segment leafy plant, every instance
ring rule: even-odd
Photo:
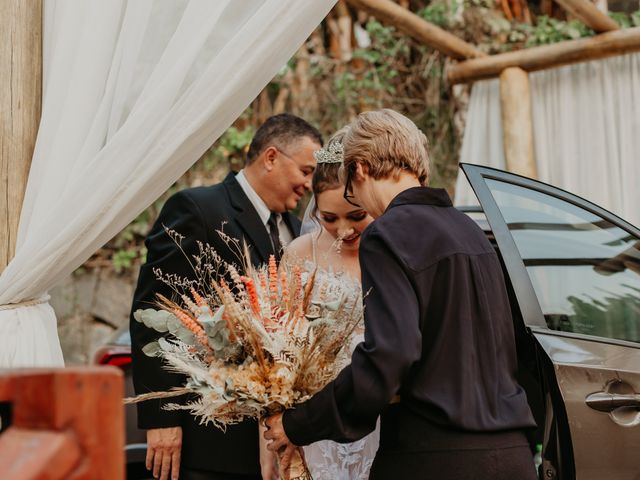
[[[578,20],[572,20],[567,22],[544,16],[539,16],[536,25],[532,26],[523,24],[519,25],[519,29],[525,33],[527,38],[525,46],[530,47],[561,42],[565,40],[570,40],[594,35],[595,32]]]
[[[132,268],[136,260],[144,261],[144,257],[146,256],[146,249],[143,248],[131,247],[132,248],[116,250],[111,257],[113,268],[116,273],[121,273],[124,271]]]

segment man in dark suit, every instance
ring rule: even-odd
[[[248,242],[252,261],[255,265],[266,262],[272,253],[279,259],[281,247],[299,234],[300,221],[288,213],[310,187],[311,179],[315,166],[313,152],[321,147],[322,140],[319,132],[302,119],[289,114],[281,114],[269,118],[257,131],[248,151],[245,168],[236,175],[231,173],[218,185],[188,189],[178,192],[167,201],[147,238],[147,261],[141,268],[132,306],[132,313],[139,309],[153,308],[158,293],[171,299],[173,293],[168,286],[157,280],[153,270],[159,268],[163,273],[193,278],[194,274],[185,254],[190,257],[198,251],[197,242],[209,243],[225,261],[238,263],[237,256],[215,231],[222,228],[229,237]],[[191,480],[206,479],[260,479],[260,472],[257,421],[248,421],[228,427],[225,433],[213,426],[203,426],[187,412],[163,410],[163,405],[174,400],[138,403],[138,426],[147,430],[147,468],[152,470],[155,478]],[[159,334],[130,317],[134,386],[137,394],[165,390],[184,384],[184,377],[164,370],[159,359],[145,356],[141,349],[145,345],[158,338]],[[164,226],[184,236],[180,250],[165,232]]]

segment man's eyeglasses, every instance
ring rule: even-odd
[[[280,148],[276,146],[273,147],[281,154],[285,157],[291,160],[295,161],[295,159],[290,155],[285,152]]]
[[[352,191],[352,183],[353,177],[355,173],[356,167],[356,162],[352,162],[352,163],[345,167],[345,186],[343,196],[344,199],[350,204],[357,207],[361,207],[354,201],[355,198]]]

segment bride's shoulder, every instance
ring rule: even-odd
[[[286,253],[289,255],[294,255],[301,259],[306,259],[312,257],[313,244],[313,240],[312,236],[318,234],[315,232],[312,232],[305,234],[298,237],[288,244],[286,248]]]

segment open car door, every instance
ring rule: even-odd
[[[551,362],[566,414],[572,444],[576,479],[581,480],[640,480],[640,230],[605,210],[581,198],[546,184],[502,171],[463,163],[462,168],[477,196],[493,232],[525,323]],[[554,478],[555,472],[552,468],[543,478]]]

